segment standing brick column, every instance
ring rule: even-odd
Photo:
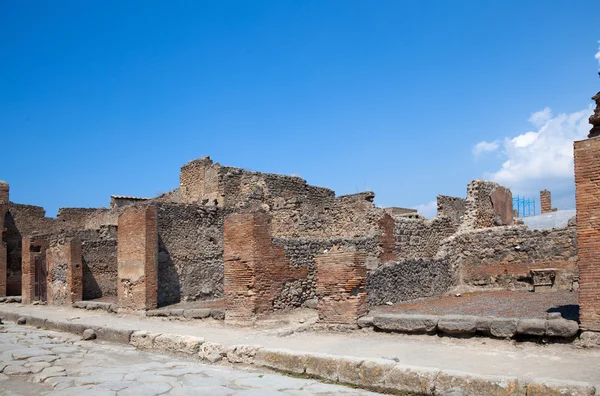
[[[316,256],[316,285],[318,300],[319,320],[326,323],[355,324],[357,319],[367,313],[368,307],[366,288],[366,280],[367,272],[364,253],[350,252],[332,252]]]
[[[23,304],[29,304],[36,300],[36,292],[36,277],[35,264],[36,260],[40,261],[41,265],[44,269],[41,274],[45,273],[46,263],[45,264],[47,242],[43,240],[36,240],[30,237],[24,237],[22,241],[22,291],[21,295]],[[41,288],[45,290],[45,279],[38,279]]]
[[[4,242],[4,233],[5,229],[4,224],[5,216],[8,211],[9,195],[9,186],[5,181],[0,181],[0,297],[6,296],[7,290],[7,250],[6,245]]]
[[[542,214],[557,211],[557,209],[553,209],[552,206],[551,199],[551,195],[550,191],[546,190],[542,190],[540,193],[540,197],[541,211]]]
[[[157,263],[158,247],[157,224],[157,210],[155,205],[128,206],[118,219],[118,287],[118,295],[119,307],[132,310],[144,310],[157,308]]]
[[[225,322],[250,325],[258,315],[267,313],[273,310],[273,303],[280,293],[285,282],[306,277],[309,269],[292,267],[282,248],[271,243],[270,221],[271,217],[268,213],[262,212],[235,213],[225,219],[224,228],[224,289],[226,301],[226,311]]]
[[[574,147],[577,223],[577,244],[579,263],[579,286],[580,324],[582,329],[600,331],[600,136],[575,142]]]
[[[46,252],[47,266],[48,264],[47,298],[48,304],[64,306],[68,306],[75,302],[82,300],[82,261],[81,242],[77,239],[56,239],[51,241]]]

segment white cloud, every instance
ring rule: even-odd
[[[485,178],[495,181],[512,189],[514,195],[522,195],[532,198],[538,198],[540,189],[550,189],[553,194],[553,203],[556,198],[562,199],[565,205],[569,206],[574,200],[574,184],[573,141],[585,139],[590,129],[588,119],[592,112],[592,106],[587,109],[569,114],[560,114],[554,117],[549,108],[532,114],[529,120],[537,129],[512,137],[505,138],[502,144],[502,155],[506,160],[497,171],[485,174]],[[557,206],[560,210],[565,208]]]
[[[419,213],[428,218],[431,218],[437,215],[437,201],[431,201],[425,204],[418,205],[412,209],[416,209]]]
[[[599,65],[600,68],[600,46],[599,47],[599,51],[596,53],[595,57],[598,61]],[[600,44],[600,40],[599,43]]]
[[[534,113],[533,112],[528,121],[536,127],[540,127],[546,124],[552,117],[552,113],[551,108],[547,107],[542,110]]]
[[[490,142],[483,141],[476,144],[472,149],[472,151],[473,155],[478,156],[484,153],[496,151],[499,147],[499,142],[497,139],[496,141]]]

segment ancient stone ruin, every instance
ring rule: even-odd
[[[9,202],[9,184],[0,181],[0,232],[0,296],[21,296],[23,304],[38,303],[82,307],[105,307],[110,311],[140,311],[157,314],[156,309],[184,303],[206,303],[207,310],[182,310],[189,319],[210,316],[235,325],[249,325],[274,313],[308,307],[318,310],[319,321],[324,324],[357,325],[372,307],[476,290],[580,291],[581,325],[584,330],[600,331],[600,305],[598,273],[600,198],[596,181],[600,172],[598,137],[575,143],[575,173],[577,188],[577,221],[563,228],[532,230],[514,220],[511,190],[491,181],[475,180],[468,184],[465,197],[438,196],[438,215],[428,220],[412,209],[375,207],[373,191],[340,196],[330,189],[310,185],[300,177],[254,172],[218,164],[206,157],[189,162],[181,168],[179,188],[153,198],[112,196],[109,208],[61,208],[56,218],[46,218],[44,208]],[[541,192],[542,212],[552,211],[549,190]]]

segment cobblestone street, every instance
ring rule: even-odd
[[[205,365],[175,357],[161,354],[142,352],[128,346],[92,341],[82,341],[79,337],[64,333],[42,330],[27,326],[19,326],[10,323],[0,326],[0,396],[33,395],[77,395],[112,396],[140,395],[149,396],[162,394],[169,395],[332,395],[375,395],[373,393],[336,385],[324,384],[313,380],[293,378],[280,375]]]

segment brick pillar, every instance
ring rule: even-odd
[[[365,261],[366,257],[364,253],[350,252],[332,252],[316,256],[316,283],[318,301],[319,320],[326,323],[355,324],[357,319],[367,313],[368,307],[366,288],[366,277],[367,273]]]
[[[271,216],[264,212],[235,213],[225,219],[224,228],[224,287],[226,302],[226,322],[238,324],[250,324],[259,315],[272,311],[274,300],[278,297],[285,282],[306,277],[308,273],[308,268],[296,268],[291,266],[281,247],[272,245],[270,227]]]
[[[542,190],[540,193],[541,212],[542,214],[557,211],[557,209],[553,208],[552,207],[551,199],[551,195],[550,191],[546,190]]]
[[[82,300],[82,261],[81,242],[77,239],[58,239],[50,242],[48,249],[46,251],[46,256],[48,268],[47,291],[47,298],[48,304],[55,305],[68,306],[75,302]]]
[[[9,187],[7,183],[3,181],[0,181],[0,297],[6,296],[7,290],[7,249],[4,240],[4,234],[5,230],[4,223],[5,217],[8,211],[9,195]]]
[[[155,205],[128,206],[118,219],[118,295],[119,307],[132,310],[144,310],[157,308],[157,263],[158,247],[157,224],[157,210]]]
[[[35,291],[35,284],[36,278],[35,263],[36,259],[41,260],[43,268],[47,267],[45,262],[47,242],[43,240],[36,240],[30,237],[24,237],[22,241],[22,291],[21,295],[23,304],[29,304],[36,300]],[[44,280],[40,279],[38,281],[45,284]]]
[[[600,137],[596,137],[585,140],[574,142],[574,149],[577,221],[577,244],[579,264],[579,289],[580,325],[582,329],[587,330],[600,331],[600,190],[599,186],[600,180]]]

